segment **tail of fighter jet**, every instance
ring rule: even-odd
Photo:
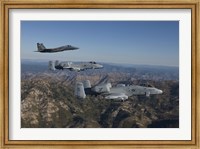
[[[37,43],[38,52],[45,50],[47,48],[42,44],[44,43]]]
[[[86,96],[84,88],[83,83],[79,82],[77,82],[75,86],[75,96],[78,98],[82,98],[82,99],[86,98]]]
[[[83,81],[83,83],[84,89],[91,88],[91,84],[89,80],[87,80]]]
[[[72,62],[68,62],[65,64],[65,68],[66,67],[70,68],[72,66]]]
[[[58,66],[59,65],[59,61],[57,59],[55,62],[55,66]]]
[[[53,61],[49,61],[49,70],[55,70],[55,65]]]
[[[86,94],[86,95],[91,94],[92,94],[91,85],[90,81],[88,80],[84,80],[86,81],[83,81],[84,90]]]
[[[92,89],[95,89],[91,87],[91,84],[89,80],[84,80],[83,83],[84,90],[86,95],[95,95],[95,96],[100,94]]]

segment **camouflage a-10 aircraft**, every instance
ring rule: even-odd
[[[118,100],[123,101],[127,99],[128,99],[129,96],[138,95],[145,95],[148,97],[152,94],[162,94],[163,92],[163,91],[154,87],[150,85],[145,84],[141,85],[135,85],[125,86],[125,84],[118,84],[117,86],[113,87],[112,87],[111,83],[102,84],[91,87],[90,81],[89,80],[85,80],[82,84],[82,82],[77,82],[75,88],[75,96],[78,98],[86,98],[86,95],[103,95],[105,98],[106,99]]]
[[[35,52],[48,53],[60,52],[64,51],[73,50],[79,49],[80,48],[69,45],[59,47],[55,48],[47,48],[42,44],[44,43],[37,43],[37,45],[38,51],[35,51]]]
[[[67,69],[71,71],[83,71],[89,69],[98,69],[103,68],[103,66],[99,64],[98,64],[95,62],[84,62],[75,64],[71,62],[59,62],[58,60],[54,62],[53,61],[49,61],[49,69],[52,70],[56,70],[56,69],[60,70]]]

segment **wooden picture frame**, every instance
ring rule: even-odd
[[[137,1],[133,0],[129,1],[116,1],[112,0],[106,1],[107,0],[92,1],[88,0],[84,1],[64,1],[60,0],[56,1],[50,1],[46,0],[38,1],[33,0],[29,1],[21,1],[15,0],[11,1],[7,0],[1,0],[1,41],[0,60],[1,66],[0,71],[1,77],[0,81],[1,85],[0,99],[0,113],[1,139],[0,143],[2,148],[17,148],[22,147],[29,148],[47,148],[51,147],[66,148],[80,148],[78,147],[87,148],[152,148],[200,148],[200,123],[199,125],[200,115],[199,86],[200,82],[199,79],[199,52],[199,16],[200,11],[199,7],[200,1],[198,0],[193,0],[189,1],[185,0],[178,1]],[[72,8],[81,8],[86,9],[91,8],[95,9],[108,8],[133,9],[191,9],[192,19],[191,25],[192,27],[192,70],[192,109],[192,135],[192,139],[187,141],[182,140],[172,141],[163,140],[161,141],[154,140],[148,141],[139,140],[123,141],[108,141],[104,140],[100,141],[45,141],[39,140],[35,141],[15,140],[9,140],[9,97],[9,10],[12,9],[46,9],[51,8],[55,9]]]

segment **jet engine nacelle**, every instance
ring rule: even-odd
[[[111,86],[112,88],[111,83],[106,83],[108,84],[99,85],[95,86],[92,90],[95,92],[100,93],[106,93],[110,92],[110,90]]]

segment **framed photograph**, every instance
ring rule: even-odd
[[[186,147],[193,148],[199,148],[199,95],[198,91],[199,87],[198,67],[199,59],[199,1],[156,2],[138,1],[98,1],[94,2],[86,1],[58,1],[54,2],[44,1],[31,1],[27,2],[2,0],[1,5],[2,10],[1,47],[1,92],[1,144],[2,148],[14,148],[24,146],[31,148],[38,147],[68,147],[117,148],[129,147],[134,148],[143,147],[150,148],[173,147],[182,148]]]

